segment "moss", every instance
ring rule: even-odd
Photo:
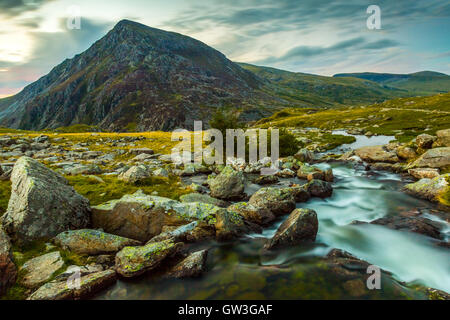
[[[8,179],[7,181],[0,181],[0,216],[7,211],[8,204],[11,193],[11,183]]]
[[[438,198],[439,202],[444,205],[450,207],[450,186],[448,187],[444,190]],[[450,176],[446,177],[446,179],[449,184],[450,185]]]

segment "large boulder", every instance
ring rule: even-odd
[[[450,147],[443,147],[441,148],[436,148],[428,150],[409,166],[411,168],[419,168],[423,167],[436,168],[445,168],[450,166]]]
[[[79,278],[79,283],[76,283],[76,280],[70,281],[65,280],[61,281],[56,280],[45,284],[33,293],[27,300],[75,300],[89,298],[94,294],[106,288],[116,282],[117,278],[116,272],[113,270],[107,270],[86,275]]]
[[[270,187],[266,187],[260,189],[252,195],[248,203],[259,209],[267,209],[271,212],[276,216],[283,215],[292,212],[295,208],[295,200],[294,193],[289,190],[285,189],[276,188]]]
[[[34,258],[26,262],[20,269],[20,273],[24,274],[20,281],[23,286],[33,289],[45,283],[50,280],[55,273],[64,267],[64,262],[61,256],[59,251],[54,251]]]
[[[440,130],[436,132],[437,139],[433,145],[433,147],[450,147],[450,129],[443,129],[445,130]]]
[[[101,205],[92,208],[92,221],[94,228],[101,228],[106,232],[128,238],[145,242],[157,235],[161,233],[164,226],[180,226],[193,221],[203,221],[214,226],[216,212],[222,208],[210,204],[198,202],[186,203],[182,203],[168,198],[146,195],[140,191],[130,195],[126,195],[117,200],[113,200]]]
[[[383,146],[366,146],[355,150],[355,154],[363,160],[369,162],[384,162],[395,163],[399,161],[396,153],[391,151],[387,151]]]
[[[6,293],[7,289],[15,283],[17,275],[17,270],[15,265],[13,261],[13,258],[10,241],[7,235],[0,226],[0,296]]]
[[[318,221],[316,211],[309,209],[295,209],[283,223],[281,224],[276,233],[265,246],[266,249],[271,249],[284,246],[290,246],[298,244],[305,241],[315,241],[316,235],[318,231]]]
[[[113,253],[117,252],[126,246],[138,246],[142,244],[138,241],[115,235],[109,234],[99,230],[85,229],[79,229],[81,230],[67,231],[63,232],[54,238],[54,242],[62,248],[68,250],[81,254],[94,255]]]
[[[430,201],[438,201],[438,197],[445,191],[446,191],[449,186],[450,174],[444,174],[432,179],[424,178],[414,183],[406,185],[404,188],[407,193],[419,198],[426,199]]]
[[[46,167],[37,161],[27,157],[22,157],[15,164],[11,177],[12,189],[7,211],[3,217],[3,223],[5,230],[13,240],[24,244],[37,240],[51,238],[66,230],[84,228],[90,224],[90,214],[89,201],[80,195],[70,186],[65,178]]]
[[[241,199],[246,196],[244,192],[245,184],[245,178],[242,172],[234,170],[231,166],[226,166],[220,173],[220,174],[213,178],[208,181],[211,192],[211,196],[216,198],[230,200],[236,200]]]
[[[153,242],[141,247],[124,247],[116,256],[116,260],[115,267],[118,274],[128,278],[137,276],[142,274],[157,267],[163,260],[176,254],[183,245],[183,243],[176,243],[171,240],[167,240],[159,242]]]

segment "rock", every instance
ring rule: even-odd
[[[332,182],[334,181],[334,177],[333,172],[331,168],[330,168],[326,170],[324,174],[324,180],[328,182]]]
[[[333,189],[331,183],[325,181],[319,180],[311,180],[306,186],[306,188],[308,192],[311,196],[323,198],[329,197],[333,194]]]
[[[279,180],[277,176],[273,175],[265,175],[258,177],[255,181],[255,183],[260,185],[275,184],[279,182]]]
[[[215,198],[230,200],[237,200],[242,199],[245,195],[244,191],[245,183],[245,179],[243,173],[235,170],[230,167],[231,166],[226,166],[216,177],[208,181],[211,192],[211,196]]]
[[[439,226],[431,220],[425,218],[419,217],[391,216],[393,217],[384,217],[370,222],[370,224],[382,225],[391,229],[398,230],[407,231],[417,233],[431,237],[437,239],[442,239]]]
[[[197,202],[189,203],[182,203],[171,199],[155,196],[146,195],[139,191],[132,195],[126,195],[118,200],[113,200],[101,205],[92,208],[92,221],[94,228],[101,228],[106,232],[128,238],[145,242],[157,235],[161,233],[164,226],[180,226],[193,221],[203,221],[209,224],[213,225],[215,221],[215,215],[221,208],[210,204]]]
[[[61,256],[59,251],[49,253],[39,256],[28,261],[21,267],[20,272],[25,274],[21,280],[21,284],[28,288],[32,289],[37,287],[41,285],[50,280],[54,273],[63,268],[64,262]]]
[[[406,185],[404,188],[407,193],[419,198],[426,199],[430,201],[438,201],[439,195],[447,189],[449,185],[450,174],[445,174],[432,179],[424,178],[414,183]]]
[[[143,153],[145,154],[140,154],[134,157],[131,161],[138,162],[144,162],[149,161],[155,158],[155,156],[153,155],[147,154]]]
[[[323,172],[319,169],[313,166],[312,166],[304,164],[302,165],[301,165],[297,171],[297,177],[301,179],[307,179],[310,174],[314,174],[317,173],[322,174],[321,177],[323,177]]]
[[[124,181],[128,183],[134,183],[139,182],[151,176],[151,174],[147,167],[143,165],[139,165],[137,166],[133,166],[126,171],[122,173],[118,176],[118,179]]]
[[[275,234],[264,247],[266,249],[271,249],[284,246],[290,246],[298,244],[304,241],[315,241],[316,235],[318,231],[318,221],[316,211],[309,209],[295,209],[289,216],[280,226]]]
[[[421,179],[426,178],[431,179],[435,178],[439,176],[439,169],[433,168],[419,168],[415,169],[409,169],[408,172],[409,174],[417,179]]]
[[[244,202],[240,202],[231,205],[226,209],[229,211],[234,212],[242,216],[246,220],[259,225],[265,226],[275,220],[275,215],[269,210],[265,208],[258,208],[248,203]]]
[[[419,168],[423,167],[436,168],[444,168],[450,166],[450,147],[444,147],[438,148],[431,149],[426,152],[410,165],[409,168]]]
[[[183,245],[183,243],[174,243],[171,239],[159,242],[153,242],[141,247],[124,247],[116,256],[116,262],[115,266],[117,273],[124,277],[135,277],[155,268],[166,258],[175,255]]]
[[[385,150],[383,146],[367,146],[355,150],[355,154],[360,158],[365,161],[370,162],[384,162],[395,163],[399,161],[399,160],[395,152]]]
[[[15,265],[13,261],[13,258],[10,241],[7,235],[0,226],[0,296],[6,293],[7,289],[12,286],[15,282],[17,277],[17,270]]]
[[[447,293],[441,290],[436,289],[432,288],[427,288],[427,293],[430,301],[431,300],[450,300],[450,294]]]
[[[304,148],[302,149],[301,149],[294,155],[295,159],[305,163],[309,163],[313,162],[314,158],[314,154],[312,152],[305,148]]]
[[[39,136],[34,138],[33,140],[38,143],[42,143],[50,141],[49,140],[49,136],[45,135],[39,135]]]
[[[169,177],[169,173],[166,169],[162,168],[160,168],[153,171],[153,176],[164,177]]]
[[[238,213],[234,211],[230,211],[223,209],[218,211],[216,217],[215,230],[216,228],[216,236],[217,240],[222,241],[226,241],[240,236],[250,231],[244,221],[243,217]]]
[[[295,202],[299,203],[300,202],[305,202],[309,200],[311,196],[310,195],[307,189],[307,185],[303,185],[301,186],[297,185],[295,186],[284,188],[282,189],[293,194],[295,201]]]
[[[11,176],[12,190],[7,211],[3,217],[3,223],[5,230],[13,240],[22,244],[29,243],[35,240],[41,240],[51,238],[66,230],[84,228],[90,224],[90,214],[89,201],[80,195],[70,186],[65,178],[49,169],[37,161],[27,157],[22,157],[16,162]]]
[[[55,280],[59,282],[64,280],[66,281],[72,276],[78,275],[82,277],[86,275],[103,271],[103,267],[101,265],[97,264],[98,265],[90,265],[82,266],[72,265],[67,268],[64,272],[55,277]]]
[[[283,215],[292,212],[295,208],[295,201],[294,194],[291,190],[274,188],[270,187],[266,187],[260,189],[251,196],[249,203],[250,204],[259,209],[267,209],[276,216]]]
[[[169,231],[164,231],[158,235],[152,238],[149,242],[158,242],[170,239],[174,242],[198,242],[206,240],[213,239],[216,237],[216,232],[214,226],[204,222],[198,221],[194,221],[190,223],[179,227]]]
[[[296,173],[293,171],[289,169],[284,169],[282,170],[277,172],[276,175],[282,178],[292,178],[296,176]]]
[[[103,173],[102,169],[97,165],[90,164],[92,165],[78,165],[74,167],[70,167],[64,170],[66,174],[73,175],[90,175],[99,174]]]
[[[422,149],[429,149],[432,147],[433,143],[436,139],[437,138],[433,136],[428,134],[421,134],[417,136],[415,140],[417,146]]]
[[[396,149],[396,152],[399,158],[406,159],[406,160],[413,159],[417,157],[417,153],[416,152],[413,148],[405,146],[401,146]]]
[[[131,154],[138,155],[142,154],[153,155],[154,153],[155,152],[151,149],[147,148],[133,148],[129,150],[130,155]]]
[[[110,234],[98,230],[86,229],[80,229],[82,230],[66,231],[61,233],[53,239],[55,243],[65,250],[69,250],[80,254],[95,255],[110,253],[114,253],[121,250],[124,246],[138,246],[142,244],[138,241],[134,240]]]
[[[29,297],[28,300],[72,300],[85,299],[115,283],[117,279],[116,274],[114,270],[105,270],[107,271],[98,272],[82,276],[79,281],[79,288],[76,284],[76,280],[74,283],[66,281],[52,281],[42,286]]]
[[[201,275],[206,269],[206,264],[208,252],[207,250],[203,250],[192,253],[187,257],[170,269],[166,275],[166,277],[183,278],[193,277],[197,277]]]
[[[443,129],[445,130],[440,130],[436,132],[437,139],[433,145],[433,147],[450,147],[450,129]]]
[[[180,197],[180,201],[184,203],[196,202],[200,202],[209,204],[220,207],[227,207],[228,203],[222,200],[214,198],[210,196],[205,194],[195,193],[191,193],[183,195]]]

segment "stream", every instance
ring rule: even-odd
[[[450,250],[436,245],[437,240],[419,234],[394,230],[380,225],[364,224],[350,224],[355,220],[369,222],[382,217],[420,211],[422,215],[438,224],[446,242],[450,236],[450,225],[438,213],[436,206],[432,203],[414,198],[400,191],[405,183],[399,175],[382,171],[370,174],[361,167],[341,163],[317,164],[320,169],[332,168],[335,177],[333,196],[326,199],[314,198],[305,203],[298,203],[297,207],[312,208],[318,213],[319,229],[315,243],[308,243],[267,253],[262,250],[265,240],[273,236],[283,219],[279,220],[260,234],[252,234],[233,242],[225,243],[212,242],[195,246],[199,248],[209,248],[208,271],[199,279],[161,279],[156,276],[146,275],[130,280],[120,280],[112,287],[98,295],[95,299],[354,299],[425,299],[424,294],[411,288],[414,283],[450,292]],[[332,248],[341,249],[388,272],[382,274],[382,285],[380,290],[357,290],[348,285],[342,277],[324,266],[323,259]],[[394,138],[379,136],[368,138],[364,136],[356,136],[356,142],[341,146],[340,151],[367,145],[385,144]],[[250,194],[262,186],[250,185],[245,191]],[[288,181],[280,181],[281,185]]]

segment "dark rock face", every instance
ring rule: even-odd
[[[256,91],[263,82],[258,77],[227,59],[223,54],[199,41],[179,34],[152,28],[132,21],[122,20],[105,36],[94,44],[85,52],[65,61],[56,67],[47,75],[25,88],[22,92],[0,105],[0,120],[2,125],[15,128],[34,129],[54,128],[80,123],[99,126],[103,128],[117,131],[129,125],[137,130],[169,130],[177,127],[192,128],[194,119],[203,119],[205,115],[200,114],[199,105],[220,106],[227,103],[236,105],[264,95]],[[262,116],[256,108],[256,117]]]

